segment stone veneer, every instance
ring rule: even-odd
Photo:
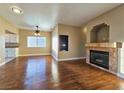
[[[100,44],[96,43],[87,43],[86,46],[86,61],[87,63],[99,68],[105,70],[114,74],[117,74],[118,72],[118,49],[121,48],[121,44],[119,43],[98,43]],[[103,51],[109,52],[109,69],[108,70],[101,67],[93,64],[89,62],[91,61],[89,60],[90,58],[90,50],[94,50]]]

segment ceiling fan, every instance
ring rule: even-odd
[[[39,26],[36,26],[37,30],[36,28],[34,35],[36,36],[40,36],[40,30],[38,30]]]

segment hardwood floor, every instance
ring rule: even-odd
[[[39,56],[35,57],[20,57],[10,62],[5,65],[0,67],[0,89],[40,89],[38,90],[47,89],[72,89],[70,90],[79,89],[103,89],[124,89],[124,80],[121,79],[107,72],[101,70],[97,68],[91,66],[85,63],[85,60],[68,61],[64,62],[57,62],[50,56]]]

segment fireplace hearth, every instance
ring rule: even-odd
[[[109,52],[102,51],[90,50],[90,63],[94,64],[103,68],[108,69],[109,69]]]

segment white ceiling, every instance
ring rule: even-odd
[[[39,25],[41,30],[45,30],[47,31],[54,27],[57,23],[59,23],[76,26],[80,26],[90,20],[102,14],[103,13],[108,11],[115,7],[116,7],[121,4],[111,3],[93,3],[85,4],[87,3],[73,4],[52,4],[54,3],[49,4],[45,4],[41,3],[41,4],[36,3],[34,4],[23,3],[21,4],[0,4],[0,15],[2,16],[15,25],[20,28],[31,29],[35,29],[33,28],[37,25]],[[23,8],[24,13],[21,15],[14,14],[10,9],[10,5],[11,6],[15,5],[13,6],[19,6],[22,10]]]

